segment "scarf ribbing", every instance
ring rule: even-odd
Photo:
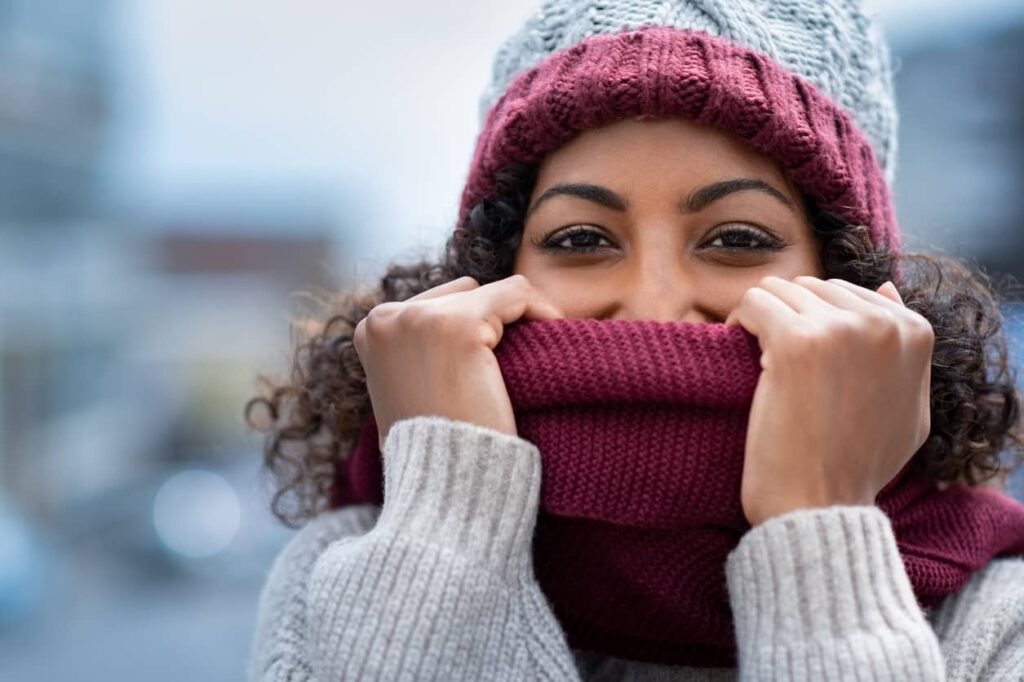
[[[535,575],[574,648],[635,660],[695,666],[736,666],[736,651],[725,574],[725,559],[749,528],[739,500],[749,410],[760,373],[760,349],[756,338],[739,326],[649,321],[558,319],[509,324],[495,353],[514,409],[519,436],[538,445],[542,464],[541,500],[533,546]],[[943,491],[915,469],[913,459],[876,497],[876,505],[891,519],[900,554],[920,605],[928,608],[959,589],[973,573],[998,556],[1024,553],[1024,506],[1001,491],[958,485]],[[383,480],[376,425],[371,417],[349,457],[340,464],[330,506],[383,502]]]

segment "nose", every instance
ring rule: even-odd
[[[667,263],[665,258],[659,258],[657,262],[640,263],[617,284],[614,296],[617,304],[609,318],[618,319],[705,323],[711,321],[700,304],[701,291],[696,277],[677,263]]]

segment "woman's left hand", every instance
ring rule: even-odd
[[[739,305],[729,314],[726,324],[738,323],[760,339],[762,372],[753,399],[746,440],[741,496],[745,515],[752,526],[794,509],[838,505],[873,505],[876,496],[924,443],[930,431],[930,382],[934,332],[927,319],[906,307],[891,282],[874,291],[843,280],[800,276],[791,281],[769,275],[745,292]]]

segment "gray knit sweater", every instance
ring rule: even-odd
[[[737,669],[698,669],[633,662],[572,651],[534,576],[530,548],[537,514],[541,473],[538,448],[526,440],[461,421],[426,415],[394,423],[384,448],[385,505],[344,508],[318,516],[296,534],[274,562],[262,592],[249,666],[250,681],[349,680],[908,680],[1024,680],[1024,557],[996,559],[936,608],[925,612],[917,606],[888,517],[875,506],[844,506],[799,510],[770,519],[749,531],[727,558],[726,572],[738,651]]]

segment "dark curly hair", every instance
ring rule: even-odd
[[[297,321],[290,378],[277,382],[260,374],[261,395],[245,403],[245,418],[249,426],[266,434],[264,462],[275,486],[271,504],[273,513],[285,524],[294,527],[326,510],[337,461],[349,453],[371,409],[364,373],[351,339],[356,325],[376,303],[402,300],[466,274],[485,284],[512,275],[514,257],[521,239],[525,213],[537,176],[538,165],[513,164],[497,175],[495,196],[474,206],[446,243],[440,260],[391,265],[373,290],[312,294],[320,309],[314,317]],[[819,210],[812,198],[804,195],[807,216],[820,245],[820,255],[826,277],[838,277],[873,290],[892,279],[907,306],[929,319],[935,334],[931,383],[931,432],[912,462],[942,486],[957,483],[975,486],[994,479],[998,487],[1024,458],[1024,434],[1020,417],[1021,402],[1009,363],[1007,342],[997,298],[1010,292],[995,293],[1016,284],[1010,279],[1004,286],[951,257],[910,252],[897,256],[873,246],[866,226],[850,226],[833,214]],[[894,280],[896,260],[901,259],[901,280]]]

